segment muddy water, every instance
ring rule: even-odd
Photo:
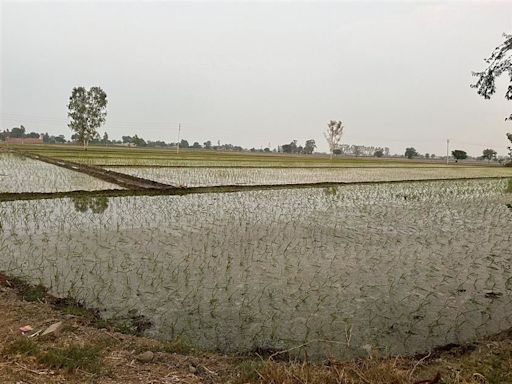
[[[105,317],[143,315],[153,323],[147,334],[163,338],[183,337],[197,347],[234,352],[264,348],[281,349],[306,344],[311,356],[344,358],[365,354],[369,347],[388,353],[401,354],[421,352],[439,345],[467,340],[512,327],[512,208],[512,194],[506,192],[507,181],[469,181],[345,186],[336,188],[266,191],[179,196],[62,199],[0,203],[0,270],[41,282],[57,295],[70,295],[90,306],[99,308]]]

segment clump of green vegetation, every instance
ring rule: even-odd
[[[36,355],[39,351],[39,346],[32,339],[25,337],[19,337],[4,348],[3,353],[10,355],[22,354],[23,355]]]
[[[40,284],[35,286],[28,283],[21,278],[15,277],[8,277],[0,272],[0,285],[4,285],[11,288],[16,290],[23,300],[31,302],[38,301],[42,301],[46,298],[47,294],[47,290],[44,286]]]
[[[494,384],[503,383],[510,383],[512,379],[512,345],[509,343],[503,343],[497,348],[495,347],[488,350],[480,351],[478,353],[460,356],[460,371],[465,372],[478,372],[484,378],[486,383]]]
[[[70,372],[80,369],[90,373],[96,373],[100,372],[102,365],[102,360],[100,350],[98,347],[89,345],[71,345],[63,348],[52,348],[45,352],[37,354],[37,360],[50,368],[59,369],[64,369],[69,372]]]
[[[336,187],[330,186],[332,187],[326,187],[324,190],[325,194],[328,196],[336,196],[336,195],[338,191]]]
[[[125,334],[132,335],[138,335],[140,334],[136,326],[131,322],[127,320],[123,320],[125,321],[112,321],[111,324],[115,331]]]
[[[158,352],[162,352],[172,354],[174,353],[184,355],[190,354],[194,351],[191,345],[181,337],[178,337],[172,340],[157,341],[135,344],[131,347],[137,354],[142,353],[146,351]]]
[[[75,315],[73,316],[87,317],[90,315],[90,311],[82,306],[70,304],[64,306],[60,308],[60,311],[64,314]]]
[[[191,352],[192,348],[189,343],[186,342],[183,338],[179,337],[178,337],[173,340],[165,341],[162,342],[162,346],[161,350],[164,352],[168,353],[187,354]]]
[[[25,337],[19,337],[4,348],[2,352],[7,355],[23,355],[34,356],[38,362],[50,368],[57,369],[63,369],[69,372],[81,369],[90,373],[97,373],[101,370],[102,364],[101,350],[97,346],[87,345],[71,345],[64,347],[53,347],[47,350],[42,350],[38,344],[32,339]]]
[[[135,324],[129,320],[125,319],[98,319],[94,322],[94,326],[101,329],[101,328],[110,329],[115,331],[121,333],[129,335],[140,335],[141,333]]]
[[[103,328],[112,329],[120,333],[138,336],[142,335],[144,331],[151,327],[151,322],[141,315],[138,315],[134,313],[130,313],[127,317],[116,318],[106,319],[97,318],[94,322],[94,326],[98,328]]]
[[[113,327],[111,320],[98,318],[93,324],[96,328],[101,328],[99,329],[105,328],[103,329],[108,329]]]
[[[244,383],[256,381],[261,377],[260,371],[261,372],[264,366],[264,362],[261,360],[244,360],[239,363],[236,367],[238,372],[238,376],[237,378],[240,383]]]
[[[46,288],[41,285],[36,285],[38,286],[27,286],[21,291],[22,297],[25,301],[33,302],[36,301],[42,301],[45,297],[47,292]]]

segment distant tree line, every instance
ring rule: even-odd
[[[494,149],[489,148],[482,150],[482,156],[470,157],[465,150],[457,149],[451,151],[451,157],[456,160],[457,163],[460,160],[470,159],[477,160],[499,161],[501,162],[505,160],[503,157],[498,158],[497,153]],[[418,158],[433,159],[437,158],[435,154],[426,153],[422,155],[416,151],[415,147],[407,147],[403,156],[409,159]],[[447,157],[442,157],[445,159]]]
[[[308,155],[312,154],[317,146],[314,139],[307,139],[303,147],[302,145],[297,145],[297,140],[293,140],[288,144],[283,144],[278,147],[278,152],[294,154],[308,154]]]
[[[387,157],[390,155],[390,151],[388,147],[379,147],[371,146],[357,145],[341,144],[338,148],[334,150],[334,154],[349,156],[362,156],[369,157],[373,156],[378,157]]]
[[[200,149],[230,151],[244,151],[268,153],[275,152],[294,154],[311,155],[317,147],[315,139],[307,139],[303,145],[298,144],[298,140],[293,140],[289,143],[280,145],[274,149],[268,147],[256,149],[229,144],[222,144],[218,140],[216,145],[209,140],[200,144],[197,140],[190,144],[188,140],[182,139],[179,144],[180,148],[187,149]],[[47,133],[27,132],[25,126],[21,125],[0,132],[0,141],[4,141],[8,138],[41,138],[44,144],[64,144],[69,143],[82,144],[81,135],[73,134],[68,141],[64,135],[51,135]],[[130,136],[126,135],[121,137],[121,140],[110,139],[105,131],[102,136],[96,134],[88,143],[94,145],[120,145],[141,147],[176,148],[177,142],[167,142],[160,140],[153,141],[144,139],[136,134]],[[389,147],[380,147],[359,145],[338,144],[332,155],[375,157],[391,157]],[[465,150],[458,149],[451,151],[451,157],[457,161],[471,158],[475,159],[491,161],[505,161],[503,157],[498,158],[496,150],[487,147],[479,157],[470,157]],[[417,158],[422,159],[437,159],[436,155],[427,153],[421,154],[413,147],[407,147],[403,156],[409,159]],[[512,144],[508,148],[512,159]],[[512,142],[512,134],[507,134],[508,139]]]
[[[202,144],[196,141],[191,144],[185,139],[181,139],[179,143],[179,147],[183,149],[201,149],[216,150],[237,151],[241,151],[245,150],[243,147],[230,144],[221,144],[219,140],[217,145],[213,145],[210,140],[206,141]],[[122,140],[119,142],[110,142],[113,144],[117,144],[132,145],[140,147],[177,147],[178,143],[174,142],[167,143],[163,141],[159,140],[155,141],[147,140],[147,141],[140,137],[135,135],[133,136],[122,136]]]
[[[21,127],[15,127],[11,129],[12,130],[7,129],[2,132],[0,132],[0,140],[6,141],[5,140],[5,139],[10,138],[40,138],[40,134],[35,132],[26,133],[26,128],[22,125],[19,126]]]
[[[65,143],[66,141],[64,135],[55,136],[51,136],[47,133],[27,132],[25,127],[22,124],[18,127],[14,127],[10,129],[3,130],[5,131],[0,132],[0,141],[4,141],[9,138],[21,138],[42,139],[44,143],[54,144],[57,143]]]

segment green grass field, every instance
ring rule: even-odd
[[[106,166],[195,166],[256,167],[448,167],[442,160],[411,160],[400,158],[372,158],[336,157],[332,160],[326,155],[294,155],[274,153],[227,152],[199,149],[195,150],[191,149],[181,150],[178,155],[175,149],[159,148],[131,148],[119,146],[91,146],[86,150],[79,146],[69,145],[18,145],[11,148],[36,154],[93,165]],[[484,162],[468,162],[459,164],[452,163],[448,166],[460,166],[471,165],[488,166]]]

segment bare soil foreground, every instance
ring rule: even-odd
[[[327,384],[332,383],[401,383],[422,384],[447,383],[512,383],[512,330],[474,343],[462,346],[448,346],[424,356],[383,358],[370,353],[368,358],[347,362],[330,361],[322,363],[292,361],[285,357],[287,353],[262,351],[251,356],[231,356],[195,351],[181,340],[159,341],[135,335],[144,324],[136,324],[132,327],[116,325],[99,319],[93,311],[87,310],[69,300],[53,298],[43,288],[29,286],[20,281],[0,275],[0,383],[222,383],[240,384],[245,383]],[[19,327],[30,325],[23,335]]]

